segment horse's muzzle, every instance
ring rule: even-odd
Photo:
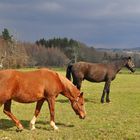
[[[86,116],[85,115],[83,116],[79,116],[80,119],[85,119]]]

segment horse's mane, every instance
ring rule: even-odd
[[[70,81],[65,77],[59,74],[58,75],[58,76],[61,82],[65,88],[67,87],[71,88],[69,87],[73,87],[71,86],[73,85],[71,81]]]
[[[62,84],[62,85],[65,90],[65,91],[69,92],[71,94],[71,96],[75,97],[76,94],[75,93],[78,92],[78,90],[77,87],[75,85],[73,85],[73,83],[69,80],[65,76],[58,74],[59,78]],[[73,94],[74,93],[74,94]]]

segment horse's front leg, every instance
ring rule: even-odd
[[[109,81],[107,82],[106,93],[106,102],[109,103],[110,102],[109,95],[110,91],[110,87],[111,81]]]
[[[46,99],[42,99],[37,102],[35,111],[34,116],[30,122],[30,129],[33,130],[35,129],[35,124],[37,117],[39,114],[42,106],[45,100]]]
[[[12,120],[16,125],[18,129],[16,130],[18,131],[22,131],[23,129],[23,127],[19,120],[12,114],[11,109],[11,100],[8,100],[4,105],[4,107],[3,112],[12,119]]]
[[[58,128],[55,124],[54,116],[55,114],[55,97],[51,97],[47,99],[49,107],[50,113],[50,124],[53,128],[55,130],[59,129]]]
[[[110,102],[109,95],[110,89],[110,85],[111,81],[109,80],[105,82],[105,84],[102,95],[101,99],[101,103],[104,103],[104,98],[106,93],[107,93],[106,98],[106,102],[110,103],[108,102]]]

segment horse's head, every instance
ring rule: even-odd
[[[131,58],[132,57],[127,57],[126,60],[126,64],[125,65],[131,72],[135,72],[134,66],[135,68],[135,66]]]
[[[84,102],[83,93],[81,93],[77,98],[71,101],[71,104],[73,109],[78,116],[79,114],[79,118],[84,119],[86,115],[84,104]]]

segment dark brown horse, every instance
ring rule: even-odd
[[[0,105],[4,104],[4,113],[10,117],[16,125],[19,131],[23,129],[23,127],[19,120],[12,114],[11,109],[11,100],[13,100],[22,103],[28,103],[37,102],[37,103],[34,116],[30,123],[30,125],[31,129],[35,129],[35,124],[37,116],[38,116],[44,101],[47,101],[49,106],[50,114],[50,124],[54,129],[58,129],[56,125],[55,124],[54,118],[55,106],[55,100],[58,95],[61,94],[68,98],[70,100],[71,104],[72,107],[75,112],[82,119],[86,118],[85,117],[85,113],[84,104],[83,94],[66,78],[51,70],[45,69],[40,69],[40,70],[29,72],[21,72],[13,70],[6,70],[0,71]]]
[[[70,81],[71,79],[71,73],[73,77],[73,81],[74,85],[76,85],[79,90],[80,90],[82,82],[82,80],[86,79],[87,80],[91,82],[105,82],[105,84],[102,95],[101,100],[102,103],[104,103],[104,98],[106,93],[106,102],[110,102],[109,96],[110,88],[111,81],[115,79],[116,75],[121,69],[123,67],[127,67],[130,71],[134,72],[134,68],[133,70],[134,65],[131,59],[131,57],[126,57],[119,60],[114,61],[111,63],[106,64],[102,63],[92,63],[82,62],[78,62],[74,64],[70,64],[67,68],[66,76]]]

